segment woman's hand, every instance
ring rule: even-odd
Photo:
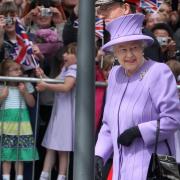
[[[29,15],[32,17],[39,16],[40,14],[40,13],[42,6],[36,6],[35,8],[31,10]]]
[[[50,7],[51,12],[53,13],[52,20],[54,23],[55,24],[59,24],[64,23],[63,17],[60,11],[55,7]]]
[[[103,158],[99,157],[100,156],[95,156],[95,180],[102,180],[103,165],[104,163],[103,162]]]
[[[136,138],[142,137],[141,136],[141,134],[139,129],[138,126],[136,126],[131,128],[130,128],[126,130],[121,134],[119,136],[117,140],[117,143],[125,146],[130,146]]]
[[[24,25],[29,25],[27,24],[32,23],[30,22],[36,19],[34,18],[40,15],[40,12],[41,6],[37,6],[33,9],[21,19]]]
[[[171,38],[167,46],[168,51],[175,51],[176,49],[176,42],[173,40]]]

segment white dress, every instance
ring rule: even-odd
[[[68,92],[61,92],[55,93],[55,97],[50,121],[43,140],[42,145],[43,146],[49,149],[51,149],[59,151],[73,151],[74,149],[74,140],[75,120],[75,87]],[[59,76],[59,79],[64,80],[66,76],[70,76],[76,78],[77,66],[76,64],[72,65],[67,68],[63,68],[62,71]]]

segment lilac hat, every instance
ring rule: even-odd
[[[143,35],[142,32],[142,26],[144,18],[144,15],[139,13],[135,13],[137,14],[131,14],[119,17],[108,24],[106,28],[110,33],[111,37],[110,41],[105,44],[102,48],[105,51],[112,51],[112,46],[123,43],[127,42],[141,40],[139,41],[144,41],[146,44],[148,46],[152,44],[154,40],[149,36]]]
[[[113,0],[96,0],[95,5],[95,6],[99,6],[113,3],[115,1]]]
[[[137,5],[138,4],[140,0],[96,0],[95,5],[96,6],[100,6],[113,3],[116,2],[124,3],[128,3]]]

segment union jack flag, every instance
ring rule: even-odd
[[[95,21],[95,35],[100,38],[102,39],[104,36],[104,20],[100,18],[96,18]],[[76,28],[78,28],[79,24],[78,20],[77,19],[74,23],[73,27]]]
[[[102,39],[104,36],[104,20],[100,18],[96,18],[95,23],[95,32],[96,36]]]
[[[157,0],[141,0],[140,3],[140,7],[148,11],[149,12],[156,12],[158,8],[157,3],[158,3]]]
[[[159,7],[163,2],[163,0],[157,0],[157,7]]]
[[[16,36],[17,42],[19,46],[19,52],[15,59],[15,60],[18,64],[22,64],[23,68],[26,70],[37,68],[38,64],[35,59],[33,54],[32,45],[26,32],[25,29],[22,24],[20,20],[17,17],[15,25],[16,32]]]

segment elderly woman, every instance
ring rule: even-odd
[[[154,150],[157,124],[157,120],[160,119],[160,135],[158,145],[158,153],[163,154],[168,154],[169,152],[165,140],[167,140],[173,154],[175,153],[174,142],[174,133],[180,126],[180,107],[175,79],[171,71],[166,64],[156,62],[150,59],[145,59],[143,55],[144,47],[152,44],[153,40],[148,36],[142,34],[141,29],[144,18],[144,16],[140,14],[132,14],[115,19],[106,28],[111,33],[111,40],[102,47],[103,50],[108,51],[113,51],[115,55],[119,60],[120,66],[115,66],[109,73],[107,94],[102,126],[99,134],[95,149],[96,159],[96,180],[101,176],[102,164],[104,164],[113,152],[113,180],[145,180],[146,178],[151,155]]]

